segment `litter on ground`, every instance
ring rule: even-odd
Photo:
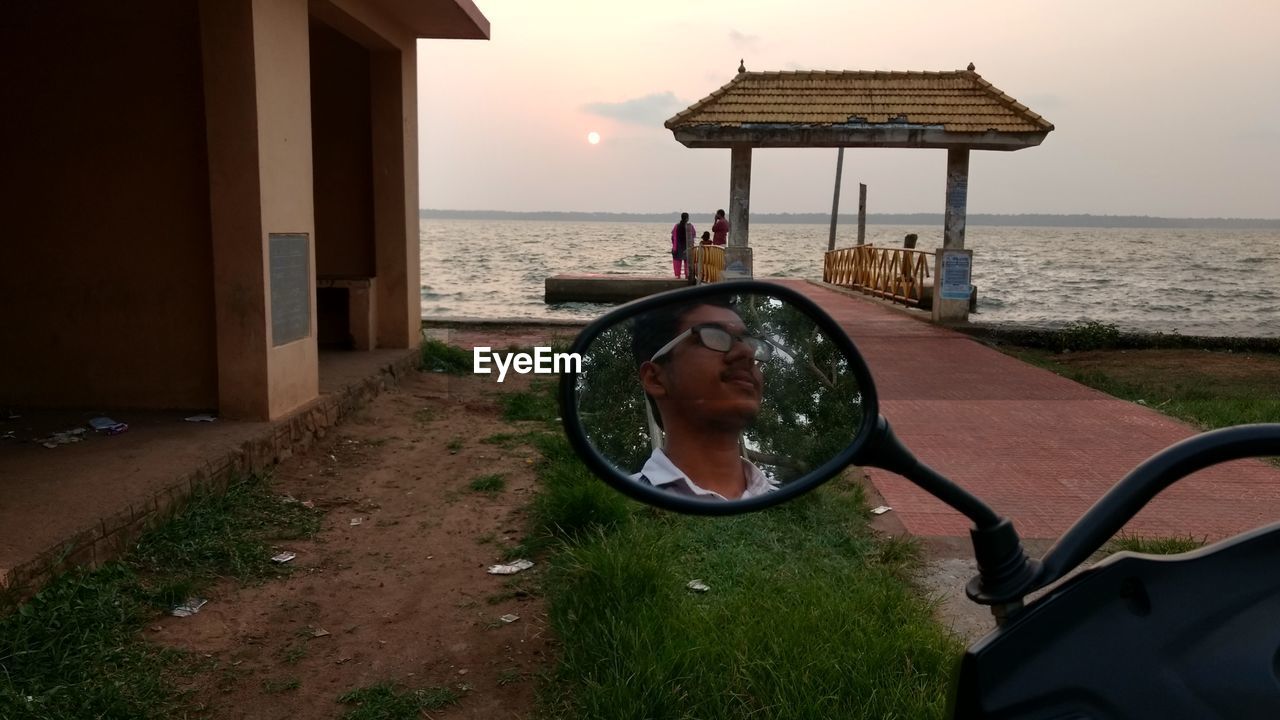
[[[83,428],[76,428],[66,431],[55,433],[39,441],[45,448],[54,449],[61,445],[76,443],[83,441],[83,437],[87,431]]]
[[[533,567],[534,563],[526,559],[520,559],[508,564],[501,564],[489,566],[487,573],[497,575],[512,575]]]
[[[118,434],[127,431],[129,427],[126,423],[116,421],[108,417],[103,416],[93,418],[89,420],[90,427],[95,430],[110,435]]]
[[[170,614],[176,617],[187,617],[198,613],[201,609],[209,600],[197,597],[191,597],[181,604],[176,606],[171,609]]]

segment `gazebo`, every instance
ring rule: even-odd
[[[743,64],[730,82],[664,123],[678,141],[689,148],[729,148],[731,152],[729,217],[732,228],[727,255],[729,264],[739,263],[750,274],[749,219],[752,148],[786,148],[857,147],[946,149],[947,163],[943,248],[939,253],[939,268],[947,255],[969,257],[964,248],[969,150],[1012,151],[1041,144],[1053,125],[982,78],[971,63],[965,70],[933,72],[842,71],[747,72]],[[967,290],[963,304],[956,298],[941,304],[943,315],[967,314]],[[950,265],[962,270],[967,288],[968,260]],[[935,319],[941,305],[935,301]]]

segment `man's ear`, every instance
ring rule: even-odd
[[[646,361],[639,367],[639,375],[642,388],[644,392],[653,397],[664,397],[668,394],[662,372],[662,366],[652,361]]]

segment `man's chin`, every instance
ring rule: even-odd
[[[709,419],[709,424],[726,431],[740,432],[754,424],[759,413],[759,405],[747,406],[727,409]]]

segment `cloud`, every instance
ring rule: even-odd
[[[677,98],[674,93],[669,91],[618,102],[595,102],[584,105],[582,110],[591,114],[632,124],[650,126],[655,124],[659,125],[690,104]]]
[[[731,43],[735,49],[746,51],[754,51],[759,49],[761,45],[761,40],[759,36],[742,33],[736,30],[730,30],[729,35]]]

